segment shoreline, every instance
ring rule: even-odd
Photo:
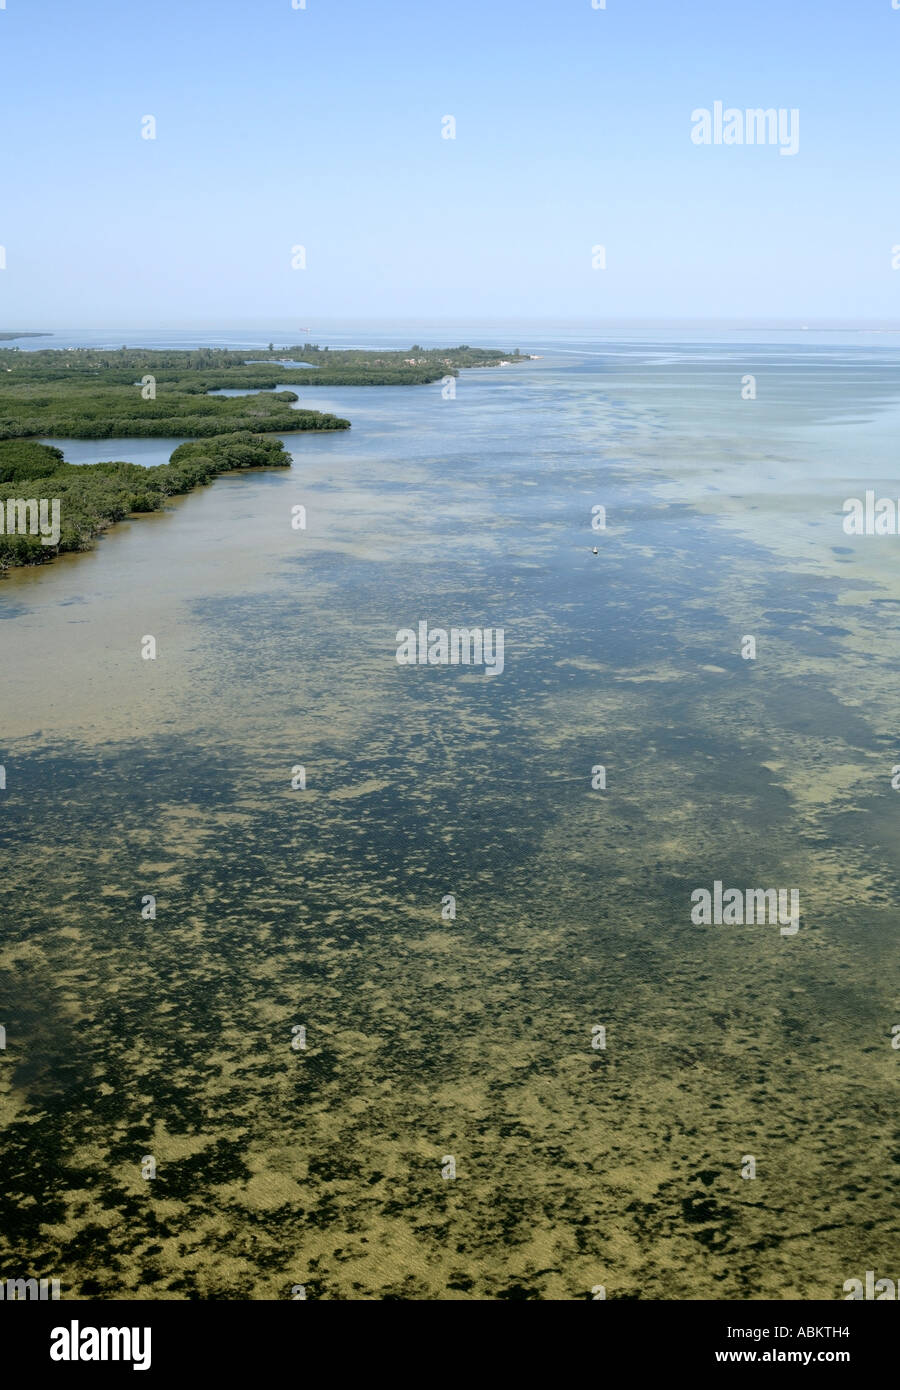
[[[164,512],[171,498],[186,495],[205,487],[222,474],[291,466],[292,460],[281,439],[238,432],[209,439],[188,441],[174,449],[167,464],[149,468],[126,462],[80,465],[61,463],[57,467],[68,470],[10,480],[0,486],[0,578],[13,569],[42,567],[62,555],[90,552],[96,539],[121,521]],[[33,491],[66,495],[72,504],[65,520],[66,531],[60,530],[62,498],[24,499],[19,494]],[[38,443],[38,449],[52,462],[59,450]],[[52,513],[57,535],[42,530]],[[23,533],[18,524],[25,515],[30,529]],[[14,514],[17,529],[9,529]],[[0,443],[0,464],[4,454]]]
[[[351,429],[351,421],[327,413],[290,407],[294,419],[273,415],[284,404],[272,398],[288,390],[294,403],[300,399],[290,388],[309,383],[312,372],[301,368],[302,383],[292,380],[280,391],[268,385],[265,370],[276,353],[249,365],[237,354],[208,349],[145,352],[124,348],[114,352],[54,348],[27,356],[8,352],[5,372],[18,375],[6,399],[0,389],[0,431],[24,428],[35,387],[55,389],[60,409],[77,412],[61,421],[31,420],[36,432],[0,438],[0,580],[16,569],[41,567],[66,554],[90,552],[98,538],[120,522],[166,511],[169,499],[210,485],[220,474],[292,466],[293,459],[279,436]],[[427,385],[478,367],[506,367],[537,358],[533,355],[472,348],[408,349],[410,357],[380,349],[341,351],[308,344],[278,351],[319,357],[325,370],[315,385]],[[53,445],[40,442],[57,438],[91,440],[176,438],[186,433],[191,437],[174,449],[166,463],[147,467],[124,460],[73,464]],[[115,410],[116,433],[78,432],[96,418],[98,406]],[[169,403],[168,414],[145,418],[135,399],[135,388],[141,388],[141,401]],[[25,420],[12,419],[17,399],[25,406]],[[215,394],[230,387],[248,390],[228,398]],[[48,392],[49,406],[41,393],[37,404],[52,410],[54,397]],[[217,432],[190,430],[202,421]],[[146,365],[156,366],[156,376],[141,371]],[[191,416],[178,415],[178,408],[192,410]],[[82,360],[73,362],[71,352],[82,353]]]

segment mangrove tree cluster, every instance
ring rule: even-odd
[[[292,458],[281,440],[242,432],[186,443],[174,450],[168,464],[148,468],[127,462],[103,462],[86,465],[67,464],[58,449],[30,441],[0,441],[0,518],[14,517],[7,507],[9,499],[59,499],[61,527],[57,545],[44,545],[37,534],[21,534],[5,524],[0,539],[0,566],[42,563],[60,552],[85,549],[100,531],[133,513],[150,512],[163,508],[168,498],[188,492],[224,472],[245,468],[288,467]]]

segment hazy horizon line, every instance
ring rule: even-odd
[[[500,324],[543,325],[604,328],[713,328],[737,330],[802,331],[900,331],[900,318],[866,318],[761,316],[752,318],[716,317],[621,317],[599,318],[595,316],[522,316],[497,314],[473,316],[396,316],[322,317],[317,328],[301,328],[292,318],[250,319],[245,318],[132,323],[78,323],[34,324],[16,329],[0,325],[0,333],[21,336],[38,333],[51,335],[76,331],[105,332],[150,331],[154,332],[240,329],[245,330],[313,333],[324,326],[407,325],[495,325]]]

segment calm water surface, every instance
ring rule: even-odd
[[[884,338],[600,338],[563,334],[498,341],[542,356],[526,366],[464,373],[450,402],[439,387],[308,389],[298,403],[350,418],[350,432],[287,436],[292,469],[224,477],[159,514],[113,528],[92,551],[2,581],[4,928],[0,941],[4,1171],[0,1208],[2,1268],[61,1278],[64,1296],[288,1298],[295,1283],[321,1298],[588,1298],[599,1283],[615,1298],[839,1298],[846,1278],[895,1274],[897,910],[898,796],[898,538],[846,538],[841,503],[869,486],[894,497],[900,349]],[[505,672],[397,666],[395,632],[418,623],[505,628]],[[719,879],[729,886],[799,888],[802,928],[693,926],[690,893]],[[55,441],[72,461],[164,462],[179,440]],[[607,507],[607,532],[591,532],[594,504]],[[757,400],[740,399],[744,375],[757,376]],[[157,639],[157,661],[140,659],[145,634]],[[741,660],[744,635],[756,636],[757,660]],[[295,504],[307,507],[307,530],[290,527]],[[607,767],[607,790],[591,790],[596,764]],[[444,895],[456,896],[456,919],[441,919]],[[306,767],[306,790],[290,788],[295,765]],[[596,1024],[607,1028],[606,1050],[590,1046]]]

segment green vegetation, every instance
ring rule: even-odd
[[[61,450],[32,441],[14,441],[0,442],[0,483],[13,482],[19,479],[31,479],[47,476],[57,471],[64,462],[64,457]]]
[[[279,386],[300,389],[345,385],[411,385],[432,383],[466,368],[497,366],[501,361],[527,361],[518,350],[508,354],[464,345],[453,349],[363,350],[335,350],[309,343],[278,350],[262,349],[252,354],[215,349],[156,351],[141,350],[43,349],[31,352],[0,348],[0,439],[38,434],[86,438],[214,432],[235,428],[283,432],[293,429],[343,427],[325,424],[317,413],[289,409],[297,397],[289,390],[255,400],[215,397],[205,399],[207,392],[226,388],[262,392]],[[156,399],[144,400],[140,382],[148,375],[155,379]],[[281,365],[284,359],[309,363],[305,369]],[[304,424],[304,413],[315,418]]]
[[[425,349],[416,344],[407,350],[339,350],[308,343],[274,351],[256,354],[259,358],[286,359],[307,362],[314,370],[300,370],[300,380],[304,386],[429,384],[449,375],[457,376],[463,368],[496,367],[502,362],[516,363],[528,360],[519,350],[504,354],[495,349],[478,349],[463,345],[455,348]]]
[[[510,354],[463,345],[450,349],[424,349],[417,344],[405,351],[334,350],[308,343],[274,351],[272,345],[253,354],[216,349],[149,351],[124,347],[120,350],[0,348],[0,505],[24,492],[61,500],[61,534],[58,546],[43,545],[37,535],[0,535],[0,566],[46,561],[61,550],[82,549],[103,528],[130,513],[160,509],[168,496],[187,491],[230,469],[290,464],[281,441],[263,439],[264,434],[348,429],[351,422],[335,415],[293,406],[300,399],[292,387],[426,384],[468,368],[526,360],[517,350]],[[168,464],[149,469],[125,462],[76,466],[65,463],[61,451],[38,442],[39,438],[168,438],[187,435],[194,439],[174,450]],[[209,393],[230,389],[247,393],[233,398]],[[303,369],[284,365],[285,359],[310,364]]]
[[[192,377],[187,383],[169,373],[155,375],[155,399],[144,399],[131,371],[83,374],[53,367],[44,375],[10,372],[0,383],[0,440],[40,436],[96,439],[134,437],[212,436],[232,431],[287,432],[349,428],[349,422],[333,415],[290,408],[298,398],[292,391],[229,398],[210,396],[205,393],[222,385],[262,392],[265,386],[275,386],[278,381],[248,377],[244,372],[213,378]],[[64,371],[62,380],[49,376],[59,370]]]
[[[133,513],[161,510],[169,497],[189,492],[223,472],[250,467],[290,466],[291,458],[282,441],[242,432],[183,444],[173,452],[169,464],[148,468],[126,462],[105,462],[81,466],[64,463],[59,449],[32,442],[0,441],[0,516],[5,514],[7,499],[37,494],[46,499],[60,499],[60,540],[56,546],[45,545],[37,535],[0,535],[0,567],[45,562],[61,552],[88,548],[93,537],[111,524]]]

